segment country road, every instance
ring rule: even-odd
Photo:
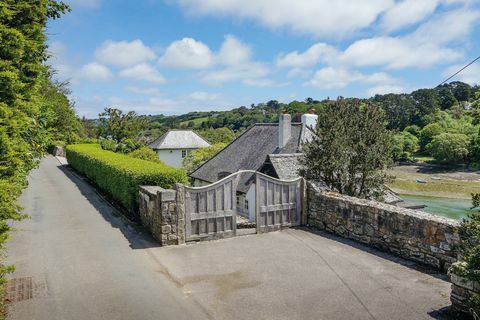
[[[40,167],[32,172],[29,179],[29,186],[21,197],[21,205],[32,218],[13,225],[16,229],[7,248],[8,262],[16,265],[16,271],[10,276],[25,292],[17,292],[17,302],[12,303],[10,310],[10,319],[34,319],[38,320],[69,319],[200,319],[205,318],[203,311],[159,271],[155,257],[149,253],[149,248],[158,246],[154,241],[139,233],[115,215],[115,211],[106,203],[83,181],[60,165],[56,158],[48,157],[43,159]]]

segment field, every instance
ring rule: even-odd
[[[203,121],[206,121],[210,118],[208,117],[201,117],[203,118],[198,118],[181,122],[180,125],[188,125],[189,122],[192,121],[194,122],[194,126],[197,127],[199,127]]]
[[[470,170],[462,168],[447,168],[440,166],[422,163],[397,166],[389,170],[389,173],[397,178],[388,185],[395,191],[402,194],[460,199],[471,199],[471,193],[480,193],[480,171],[476,170]],[[417,180],[425,181],[427,183],[419,183]]]

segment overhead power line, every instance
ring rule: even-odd
[[[442,82],[437,86],[439,86],[445,83],[467,68],[478,60],[480,59],[480,56],[479,56],[473,60],[459,70]]]

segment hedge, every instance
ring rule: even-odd
[[[71,167],[91,180],[101,189],[107,193],[129,211],[135,218],[138,211],[138,191],[140,185],[154,185],[166,188],[170,188],[176,183],[187,183],[188,179],[185,171],[181,169],[176,169],[161,163],[156,163],[135,158],[125,155],[103,150],[98,144],[78,144],[67,146],[67,159]]]

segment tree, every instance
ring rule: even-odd
[[[443,128],[437,123],[433,123],[426,125],[420,132],[420,148],[423,152],[424,151],[426,150],[426,146],[431,142],[434,137],[444,132]]]
[[[159,158],[159,157],[155,151],[147,147],[142,147],[128,154],[129,156],[153,162],[161,162]]]
[[[457,103],[457,100],[448,86],[443,86],[438,89],[439,103],[442,110],[448,109],[452,107],[453,105]]]
[[[393,148],[392,153],[394,161],[407,160],[411,158],[413,153],[417,151],[419,147],[419,140],[417,137],[406,131],[393,135]]]
[[[214,129],[213,128],[207,129],[199,132],[199,134],[212,144],[222,143],[227,144],[231,142],[235,139],[236,135],[231,129],[224,127],[220,128]]]
[[[223,143],[217,143],[209,147],[203,148],[198,149],[188,154],[183,160],[183,165],[187,172],[193,172],[205,162],[210,159],[227,145]]]
[[[41,107],[42,101],[40,90],[42,77],[46,69],[43,63],[47,58],[45,29],[48,19],[55,19],[70,9],[64,3],[51,0],[21,1],[14,0],[1,0],[0,5],[0,178],[0,250],[7,239],[10,228],[9,220],[18,220],[22,218],[21,210],[16,201],[21,192],[22,188],[26,186],[26,177],[29,171],[37,165],[37,158],[43,155],[52,136],[50,130],[46,127],[45,116]],[[0,285],[5,282],[4,274],[12,269],[0,263]]]
[[[145,128],[147,123],[145,118],[137,115],[133,110],[125,114],[121,110],[113,108],[105,108],[103,113],[99,113],[99,124],[98,128],[99,132],[99,136],[107,139],[111,139],[117,142],[121,142],[127,139],[137,139],[141,132],[141,130]]]
[[[364,198],[373,197],[380,197],[383,192],[384,184],[390,177],[382,170],[392,164],[391,153],[392,138],[390,133],[386,128],[386,120],[384,112],[376,105],[354,101],[339,100],[326,106],[319,112],[319,120],[312,140],[304,146],[304,157],[301,161],[304,168],[300,172],[305,178],[314,181],[323,181],[331,188],[341,193]]]
[[[427,124],[425,117],[429,115],[433,114],[438,110],[440,105],[437,91],[433,89],[420,89],[411,93],[411,97],[413,98],[414,102],[414,107],[412,116],[410,120],[412,124],[416,124],[422,126]]]
[[[463,134],[451,133],[441,133],[433,138],[433,140],[427,145],[427,149],[434,159],[440,162],[447,164],[453,164],[462,162],[466,160],[468,154],[469,140],[467,136]]]

